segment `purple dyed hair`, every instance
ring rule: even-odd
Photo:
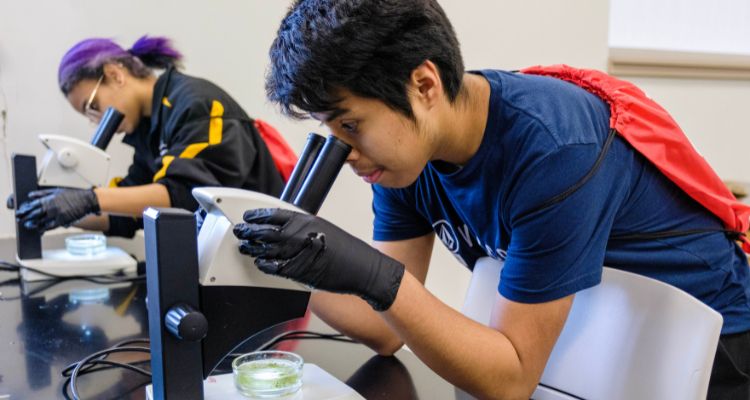
[[[149,37],[144,35],[134,43],[131,49],[125,50],[112,40],[103,38],[94,38],[86,39],[76,44],[63,56],[58,69],[58,82],[61,90],[66,97],[77,83],[85,79],[98,79],[103,73],[103,66],[108,63],[119,63],[126,67],[135,77],[142,78],[152,75],[152,68],[164,69],[173,66],[179,66],[182,55],[172,47],[169,39],[162,37]]]

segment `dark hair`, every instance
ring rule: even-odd
[[[124,65],[134,76],[141,78],[148,76],[152,73],[152,68],[158,68],[162,69],[178,65],[182,55],[173,48],[168,38],[143,36],[135,42],[131,49],[125,50],[110,39],[98,38],[86,39],[76,44],[63,56],[58,69],[58,80],[60,89],[66,96],[79,81],[86,79],[99,79],[103,73],[103,65],[114,62]]]
[[[438,67],[448,100],[454,102],[461,88],[464,70],[459,44],[453,29],[444,12],[436,0],[296,0],[283,20],[270,50],[271,65],[266,78],[266,88],[268,99],[279,104],[284,114],[301,120],[309,113],[334,111],[341,100],[338,91],[344,88],[359,96],[376,99],[412,119],[413,112],[406,93],[406,85],[413,70],[428,59]]]

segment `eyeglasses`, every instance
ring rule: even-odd
[[[98,90],[103,80],[104,76],[103,74],[98,80],[86,103],[85,102],[83,113],[93,122],[97,122],[101,119],[102,113],[97,106],[93,104]]]

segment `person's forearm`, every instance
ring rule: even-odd
[[[340,294],[319,291],[313,293],[311,300],[311,308],[316,315],[336,330],[366,345],[381,355],[390,356],[402,347],[403,342],[380,316],[363,300],[357,296]]]
[[[403,279],[396,300],[390,309],[381,314],[415,354],[432,369],[445,379],[479,398],[506,399],[528,399],[536,386],[536,378],[531,378],[525,372],[518,354],[511,341],[499,331],[475,322],[451,308],[429,293],[419,281],[407,272]]]
[[[109,217],[107,213],[100,215],[90,215],[75,223],[75,226],[84,230],[97,231],[105,232],[109,230]]]
[[[357,296],[337,294],[320,291],[313,294],[311,303],[312,310],[327,323],[341,332],[363,343],[381,355],[391,355],[400,349],[403,345],[403,341],[373,309],[370,305]],[[388,242],[375,242],[373,247],[403,263],[408,271],[421,282],[425,281],[435,236],[431,233],[422,236],[400,241]]]
[[[95,189],[96,196],[101,210],[105,212],[135,216],[140,216],[146,207],[170,207],[171,203],[168,191],[164,185],[156,183],[145,185],[128,187],[100,188]]]

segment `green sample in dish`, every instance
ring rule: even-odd
[[[258,357],[259,352],[239,357],[233,364],[233,368],[235,380],[235,386],[245,396],[259,398],[268,398],[284,396],[297,392],[302,387],[302,364],[301,359],[287,359],[285,352],[272,352],[276,354],[263,354]],[[250,356],[256,354],[255,358]]]

